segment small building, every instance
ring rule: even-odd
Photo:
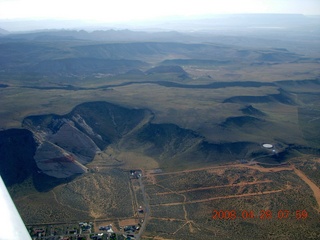
[[[266,143],[262,145],[264,148],[268,149],[272,149],[273,147],[273,145],[271,144]]]
[[[132,178],[134,178],[139,179],[142,175],[142,171],[140,170],[130,170],[130,174]]]
[[[112,226],[111,224],[107,226],[100,226],[99,229],[101,231],[107,231],[109,233],[113,233]]]
[[[143,214],[144,212],[143,208],[141,207],[143,206],[139,206],[138,211],[138,213]]]
[[[125,226],[124,229],[125,232],[134,232],[138,229],[137,228],[135,225],[131,225],[129,226]]]

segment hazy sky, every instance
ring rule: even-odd
[[[171,16],[189,16],[205,14],[221,14],[244,13],[299,13],[311,15],[320,15],[320,0],[0,0],[0,19],[14,19],[18,18],[23,19],[29,18],[36,19],[77,19],[110,22],[115,22],[133,20],[141,20]]]

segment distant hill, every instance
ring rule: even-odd
[[[215,60],[197,59],[169,59],[171,60],[166,60],[161,63],[161,64],[166,65],[195,65],[204,66],[211,65],[215,66],[216,65],[221,65],[230,63],[232,61],[227,60],[223,61]]]
[[[279,93],[277,94],[271,94],[264,96],[236,96],[228,98],[223,101],[225,103],[262,103],[277,102],[289,105],[296,105],[293,95],[287,92],[282,89],[279,89]]]
[[[189,76],[188,74],[182,67],[174,65],[162,65],[151,68],[145,72],[148,74],[162,74],[171,73],[176,74],[181,78],[188,78]]]
[[[250,126],[251,127],[254,125],[258,125],[263,123],[264,121],[258,118],[250,116],[239,116],[235,117],[229,117],[220,125],[224,127],[229,127],[233,125],[237,126],[238,127]]]
[[[181,67],[185,65],[214,65],[243,63],[252,64],[270,64],[291,62],[298,61],[303,56],[281,49],[258,50],[250,49],[240,49],[229,46],[216,45],[210,44],[191,44],[172,42],[149,42],[111,43],[81,42],[69,40],[67,45],[63,40],[52,39],[49,41],[32,41],[20,39],[18,40],[9,40],[4,38],[0,43],[0,67],[3,73],[16,73],[46,75],[89,75],[101,73],[114,74],[122,74],[132,70],[137,70],[144,71],[152,65],[157,67],[148,70],[147,74],[162,73],[171,73],[180,74],[182,78],[188,78],[187,74]],[[172,55],[180,56],[178,59],[172,59]]]
[[[178,30],[188,31],[196,29],[211,30],[210,26],[221,27],[221,26],[226,27],[253,26],[257,27],[266,26],[271,26],[275,27],[284,26],[303,25],[315,23],[318,20],[311,17],[300,14],[223,14],[219,15],[211,15],[194,17],[195,16],[177,17],[173,17],[162,20],[152,21],[148,22],[144,21],[140,23],[135,22],[135,29],[157,29],[169,31]],[[37,31],[47,29],[91,29],[101,29],[102,23],[98,23],[98,27],[91,23],[69,20],[51,20],[46,19],[42,20],[8,21],[3,20],[0,22],[2,27],[11,31]],[[112,26],[114,27],[123,29],[132,27],[132,23],[127,23],[121,22],[120,26],[113,22]],[[103,25],[110,28],[111,26],[104,23]],[[125,32],[129,30],[121,30]],[[95,31],[99,33],[103,31]]]
[[[32,72],[36,73],[49,74],[47,73],[54,74],[56,73],[61,74],[84,74],[103,73],[107,73],[116,74],[143,67],[148,66],[148,64],[144,62],[138,60],[134,60],[118,59],[117,60],[111,59],[106,59],[84,58],[67,58],[63,59],[47,60],[39,63],[30,69]]]
[[[85,164],[89,163],[100,149],[104,149],[107,145],[118,140],[124,134],[132,129],[143,118],[144,110],[132,110],[106,103],[98,102],[94,103],[88,103],[77,106],[71,113],[63,116],[54,115],[32,116],[25,118],[23,122],[23,126],[33,132],[38,144],[37,150],[34,157],[39,168],[47,175],[57,178],[66,178],[73,175],[86,172]]]
[[[239,110],[243,111],[241,112],[247,115],[257,116],[258,117],[265,116],[267,115],[258,109],[252,106],[253,105],[249,105]]]
[[[158,32],[138,31],[134,31],[126,29],[122,30],[97,30],[93,31],[77,30],[39,30],[35,32],[17,33],[13,33],[9,36],[12,38],[24,39],[36,41],[53,41],[51,40],[59,41],[70,40],[68,41],[77,40],[99,41],[116,42],[130,42],[153,41],[180,41],[186,37],[186,35],[182,33],[175,31],[162,31]]]

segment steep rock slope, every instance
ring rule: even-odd
[[[38,145],[34,158],[39,169],[46,175],[57,178],[67,178],[77,174],[85,173],[87,169],[84,165],[92,161],[96,153],[111,143],[119,140],[121,136],[128,132],[138,124],[143,119],[144,110],[140,110],[128,109],[104,102],[93,102],[79,105],[72,110],[69,114],[63,116],[55,115],[31,116],[24,119],[23,126],[33,132],[35,138]]]

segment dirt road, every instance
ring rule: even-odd
[[[144,215],[144,220],[140,229],[139,233],[136,235],[135,236],[137,240],[139,240],[143,234],[143,231],[144,233],[148,221],[150,216],[150,205],[148,200],[146,194],[145,190],[144,185],[141,178],[139,178],[139,182],[141,190],[143,195],[144,207],[145,217]]]
[[[230,187],[241,186],[252,185],[264,183],[270,183],[274,181],[269,180],[265,180],[263,181],[245,182],[234,184],[220,185],[218,186],[202,187],[190,189],[185,190],[177,191],[164,192],[156,193],[156,195],[160,195],[177,194],[189,192],[195,191],[206,190],[218,188]]]
[[[315,184],[301,171],[294,167],[296,166],[292,165],[291,166],[296,174],[310,187],[314,194],[316,200],[318,204],[318,210],[320,213],[320,191],[319,187]]]
[[[232,168],[248,168],[260,171],[261,172],[269,172],[288,171],[292,171],[292,168],[288,166],[289,167],[278,166],[274,167],[266,168],[260,166],[255,163],[251,164],[230,164],[218,166],[201,168],[192,169],[179,171],[173,172],[152,173],[148,173],[148,175],[156,175],[154,176],[163,175],[167,175],[182,174],[187,173],[200,171],[205,170],[210,170]]]
[[[265,195],[275,193],[281,192],[286,190],[288,189],[279,189],[281,190],[276,190],[261,192],[253,193],[241,194],[237,195],[233,195],[217,197],[210,198],[197,200],[185,202],[178,202],[168,203],[149,205],[152,206],[171,206],[185,204],[190,204],[204,202],[216,200],[221,199],[227,199],[244,197],[255,196]]]

